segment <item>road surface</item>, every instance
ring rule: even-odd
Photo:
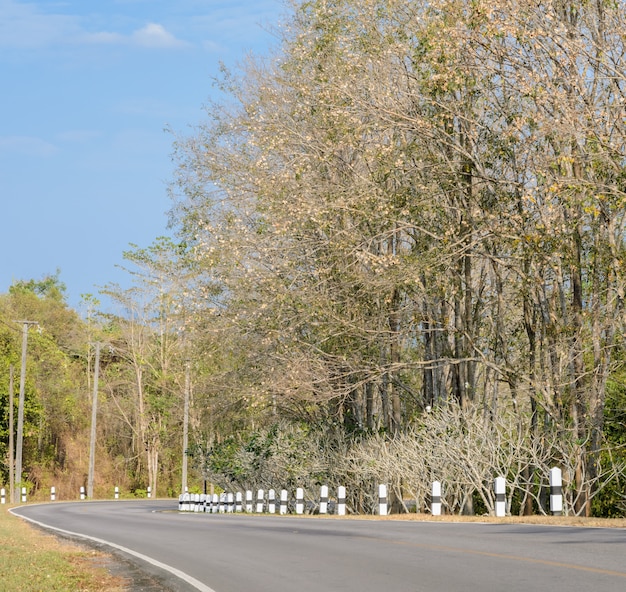
[[[164,570],[175,590],[211,592],[468,592],[529,592],[533,591],[566,592],[623,592],[626,588],[626,529],[606,529],[527,525],[306,518],[282,516],[177,513],[177,501],[79,502],[35,505],[16,508],[14,513],[48,526],[95,539],[127,553],[151,570]]]

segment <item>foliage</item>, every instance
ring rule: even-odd
[[[102,360],[101,450],[110,461],[109,476],[123,476],[131,488],[176,489],[189,457],[198,476],[222,487],[301,486],[312,492],[321,479],[371,492],[374,480],[389,481],[397,509],[407,495],[421,501],[435,475],[448,483],[445,503],[451,512],[493,512],[492,473],[501,473],[512,483],[508,506],[518,512],[546,512],[545,474],[551,465],[563,468],[568,513],[613,515],[623,511],[623,357],[626,221],[626,122],[622,114],[626,87],[626,10],[623,3],[415,0],[313,0],[294,4],[275,56],[264,60],[249,59],[217,81],[224,95],[189,137],[176,138],[171,220],[175,238],[161,237],[146,249],[133,245],[125,255],[133,287],[107,286],[104,291],[120,309],[82,324],[65,306],[58,274],[38,282],[19,282],[4,300],[15,307],[2,318],[37,318],[45,333],[33,339],[33,358],[42,357],[36,372],[28,371],[29,429],[38,434],[37,452],[29,439],[29,466],[54,452],[70,431],[84,435],[88,422],[91,357],[87,343],[97,338],[111,347]],[[19,347],[8,338],[1,372],[3,379]],[[364,492],[351,506],[368,512],[374,501]],[[190,442],[181,450],[186,427]]]

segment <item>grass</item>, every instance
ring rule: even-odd
[[[309,516],[313,518],[336,519],[334,518],[361,520],[415,521],[422,522],[468,522],[502,524],[518,524],[564,526],[570,526],[596,528],[626,528],[626,518],[603,518],[568,516],[545,516],[541,515],[496,517],[492,516],[473,516],[451,515],[434,516],[426,514],[407,513],[409,514],[393,514],[383,517],[376,515],[354,515],[339,517],[334,515],[320,516]],[[303,515],[298,518],[308,517],[307,515]]]
[[[107,560],[107,556],[99,552],[61,541],[57,538],[34,528],[21,519],[10,514],[6,505],[0,509],[0,592],[106,592],[123,592],[128,590],[127,583],[124,579],[113,576],[102,566]]]

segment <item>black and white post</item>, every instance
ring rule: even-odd
[[[345,486],[338,486],[337,505],[337,515],[342,516],[346,516],[346,490]]]
[[[303,488],[298,487],[296,491],[296,514],[301,515],[304,513],[304,493]]]
[[[54,486],[52,486],[50,492],[50,501],[55,501],[56,499],[56,490]]]
[[[264,490],[260,489],[257,492],[256,513],[263,513],[264,509]]]
[[[285,515],[287,514],[288,506],[288,494],[287,490],[283,489],[280,494],[280,507],[279,511],[280,515]]]
[[[432,483],[431,496],[431,515],[436,516],[441,515],[441,484],[439,481],[435,481]]]
[[[328,505],[329,493],[327,485],[322,485],[320,491],[320,497],[319,514],[328,514]]]
[[[252,495],[253,495],[251,490],[247,490],[246,493],[246,512],[248,513],[252,513],[253,509],[253,499]]]
[[[506,481],[504,477],[496,477],[494,482],[495,504],[495,513],[496,517],[502,517],[506,516]]]
[[[562,472],[560,468],[556,467],[550,469],[550,510],[552,515],[559,516],[562,514],[563,510],[562,478]]]
[[[378,488],[378,496],[379,500],[378,507],[378,514],[381,516],[387,516],[388,514],[387,488],[387,485],[383,484],[380,484]]]
[[[0,504],[6,504],[6,492],[5,488],[1,488],[3,489],[0,489]]]
[[[236,495],[235,511],[239,513],[243,511],[243,497],[241,492],[237,492]]]
[[[276,497],[275,490],[271,488],[268,492],[268,513],[273,514],[275,514],[276,510]]]

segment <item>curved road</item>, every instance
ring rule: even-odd
[[[623,592],[626,588],[626,530],[499,524],[347,520],[245,515],[177,513],[177,501],[77,502],[15,507],[14,513],[44,525],[104,542],[168,572],[175,589],[208,592],[317,592],[321,591],[378,592],[479,592],[582,591]]]

